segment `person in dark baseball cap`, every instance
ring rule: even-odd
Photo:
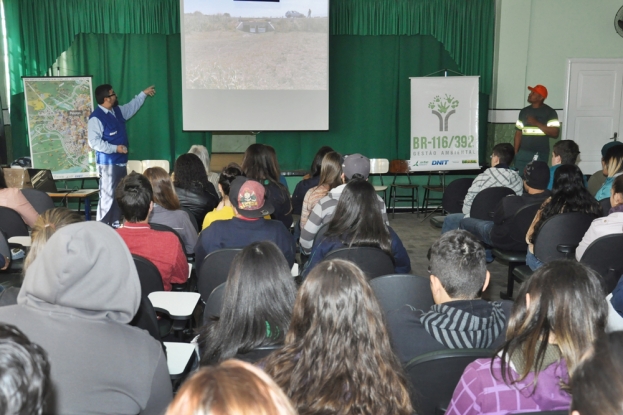
[[[274,242],[281,250],[290,266],[294,265],[295,255],[295,246],[293,237],[283,223],[278,220],[272,220],[268,217],[275,211],[274,206],[266,199],[265,188],[261,183],[239,175],[230,185],[229,197],[236,216],[230,220],[218,220],[202,231],[195,247],[196,262],[199,269],[204,258],[209,254],[215,251],[226,248],[242,248],[254,242],[265,241]]]
[[[370,172],[370,160],[366,157],[358,153],[353,154],[344,156],[344,161],[342,167],[344,176],[346,180],[344,180],[345,183],[354,178],[359,178],[367,180]]]
[[[530,188],[537,190],[546,190],[549,183],[550,177],[550,170],[546,162],[540,161],[533,161],[526,166],[524,173],[524,188],[526,191]]]

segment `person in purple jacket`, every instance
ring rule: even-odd
[[[540,411],[568,410],[571,402],[568,383],[583,355],[590,350],[594,341],[604,333],[607,311],[599,276],[585,265],[572,261],[558,260],[549,263],[540,268],[522,285],[511,314],[505,342],[493,359],[479,359],[467,366],[455,390],[446,415],[468,415],[477,414],[498,415]]]

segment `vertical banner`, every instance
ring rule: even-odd
[[[423,77],[411,78],[411,113],[410,170],[415,171],[430,171],[479,169],[478,154],[478,142],[479,76],[455,76],[453,77]]]

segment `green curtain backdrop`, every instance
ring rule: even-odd
[[[320,143],[325,141],[342,151],[359,151],[377,157],[407,157],[409,133],[408,76],[422,76],[443,68],[448,68],[470,75],[481,75],[481,148],[484,149],[486,110],[486,96],[490,91],[492,75],[494,0],[331,0],[330,75],[330,132],[273,132],[260,134],[257,140],[276,146],[285,169],[306,167]],[[21,76],[43,76],[64,50],[71,74],[89,74],[94,76],[94,83],[111,82],[125,101],[152,82],[159,88],[157,97],[149,101],[128,127],[136,157],[172,159],[194,143],[210,143],[210,134],[183,133],[181,129],[181,80],[179,34],[179,0],[4,0],[9,48],[9,67],[11,83],[11,121],[14,157],[29,153]]]

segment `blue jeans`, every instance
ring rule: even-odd
[[[530,268],[533,272],[539,268],[545,264],[540,260],[532,253],[528,249],[526,257],[526,263]]]
[[[460,223],[459,228],[467,231],[471,233],[484,243],[490,246],[493,245],[490,236],[491,232],[494,222],[471,218],[468,217],[461,220]]]
[[[461,213],[457,213],[455,214],[451,214],[445,217],[441,233],[443,234],[450,231],[458,229],[461,221],[464,217],[465,215]]]

